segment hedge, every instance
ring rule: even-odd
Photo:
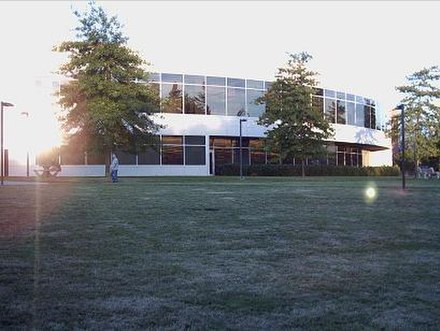
[[[398,167],[385,166],[375,167],[357,167],[339,166],[315,165],[313,166],[305,166],[305,175],[308,176],[399,176],[400,172]],[[301,176],[301,165],[290,165],[268,164],[262,165],[247,165],[243,166],[243,176]],[[235,164],[227,164],[216,167],[216,175],[225,176],[235,176],[239,175],[240,171],[239,165]]]

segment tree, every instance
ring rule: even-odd
[[[312,103],[312,95],[317,84],[315,77],[316,73],[307,69],[307,63],[313,58],[308,54],[303,52],[296,54],[289,54],[289,58],[286,66],[278,69],[278,73],[275,80],[269,90],[257,101],[266,104],[266,110],[260,118],[258,123],[271,128],[267,130],[268,145],[270,149],[279,153],[281,159],[292,158],[301,160],[303,177],[305,173],[304,165],[307,158],[316,157],[326,152],[323,140],[333,135],[333,130],[319,107]]]
[[[440,155],[440,108],[435,102],[440,100],[440,87],[438,83],[440,80],[440,70],[438,66],[434,66],[418,71],[407,77],[408,84],[396,87],[397,90],[405,95],[402,102],[405,106],[405,120],[406,146],[408,146],[408,155],[412,155],[414,163],[414,167],[418,167],[419,163],[423,160],[428,160],[432,158],[438,158]],[[401,123],[395,122],[395,124],[391,129],[391,133],[394,138],[398,140],[399,134],[399,128]]]
[[[106,152],[108,156],[112,150],[119,149],[134,152],[142,149],[148,143],[159,128],[153,121],[150,115],[159,110],[159,100],[150,85],[138,83],[148,78],[148,73],[143,68],[146,63],[139,55],[126,46],[127,38],[121,32],[122,27],[115,16],[109,18],[103,9],[93,2],[89,2],[90,11],[82,13],[74,10],[74,14],[79,19],[79,25],[76,29],[78,40],[62,42],[59,46],[55,47],[55,51],[69,53],[69,61],[60,67],[59,72],[69,78],[68,82],[61,86],[59,103],[65,111],[60,119],[69,143],[82,146],[84,151],[93,151]]]

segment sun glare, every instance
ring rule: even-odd
[[[371,203],[375,201],[377,197],[377,189],[374,184],[369,184],[369,185],[365,190],[364,194],[366,203]]]

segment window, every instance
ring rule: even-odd
[[[232,88],[228,88],[227,105],[227,115],[230,116],[244,116],[245,114],[245,91],[244,89]]]
[[[162,112],[167,113],[182,113],[182,84],[162,84],[162,91],[161,108]]]
[[[185,82],[185,84],[190,84],[205,85],[205,78],[204,76],[196,75],[186,75],[184,76]]]
[[[159,146],[157,145],[155,146],[148,146],[145,151],[141,152],[138,153],[138,164],[141,165],[159,165],[160,163],[160,157]]]
[[[136,156],[137,155],[122,151],[116,151],[115,153],[117,157],[119,160],[119,164],[124,165],[135,165],[136,163]]]
[[[336,101],[331,99],[325,98],[325,105],[324,114],[326,119],[331,123],[335,123]]]
[[[346,106],[345,101],[339,100],[337,100],[337,123],[340,124],[346,124]]]
[[[227,86],[230,87],[237,87],[244,88],[245,86],[245,80],[243,79],[231,78],[227,78]]]
[[[162,136],[162,164],[167,165],[183,165],[183,153],[182,136]]]
[[[247,88],[260,89],[260,90],[264,89],[263,84],[264,86],[264,82],[263,81],[251,80],[247,80]]]
[[[226,107],[225,100],[226,96],[225,89],[224,87],[216,87],[208,86],[207,89],[207,114],[218,115],[226,115]]]
[[[371,128],[371,107],[367,106],[364,106],[364,127],[369,128]]]
[[[203,86],[195,85],[185,85],[185,103],[184,105],[185,109],[184,113],[189,114],[205,114],[205,91]]]
[[[326,97],[335,98],[336,94],[335,96],[335,91],[326,89],[324,90],[324,94]]]
[[[347,124],[351,125],[355,125],[355,104],[352,102],[347,102],[346,106],[347,106],[346,110],[347,118]]]
[[[182,83],[183,81],[183,75],[179,74],[163,73],[162,74],[162,82],[175,83]]]
[[[345,100],[345,93],[343,92],[336,92],[336,95],[337,99],[344,100]]]
[[[185,165],[206,165],[205,142],[205,136],[185,136]]]
[[[364,125],[364,106],[361,104],[356,104],[355,117],[355,125],[358,126],[363,127]]]
[[[226,79],[223,77],[208,76],[207,79],[207,83],[208,85],[212,85],[225,86]]]
[[[265,109],[265,105],[263,104],[258,104],[257,105],[256,100],[264,95],[264,91],[260,90],[249,90],[248,88],[247,93],[247,112],[249,116],[254,117],[258,117],[262,115],[264,113]]]
[[[312,96],[312,105],[318,109],[319,109],[320,113],[322,114],[324,111],[324,103],[323,98],[316,96]]]

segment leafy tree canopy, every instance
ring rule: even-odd
[[[64,129],[68,135],[68,142],[83,146],[85,150],[93,150],[108,151],[116,149],[123,149],[129,151],[141,150],[159,128],[153,121],[150,115],[159,110],[159,103],[158,96],[149,85],[139,83],[144,81],[149,74],[143,69],[147,63],[136,53],[126,46],[128,38],[123,35],[121,24],[117,21],[117,17],[108,17],[104,10],[93,2],[89,2],[89,11],[82,13],[75,11],[79,24],[76,28],[78,40],[62,42],[59,46],[55,47],[56,51],[69,53],[69,61],[60,67],[59,72],[69,78],[68,82],[61,87],[59,103],[65,111],[64,115],[60,118]]]
[[[280,154],[282,158],[293,157],[303,161],[309,157],[314,157],[324,153],[324,140],[333,134],[333,129],[325,118],[321,109],[312,103],[312,95],[317,82],[315,78],[317,74],[306,67],[312,56],[303,52],[296,54],[289,54],[289,58],[286,66],[279,69],[276,79],[263,97],[258,101],[266,104],[266,112],[259,118],[259,123],[268,127],[268,139],[269,147]]]
[[[416,166],[423,160],[440,156],[440,109],[438,102],[440,99],[440,70],[438,66],[427,67],[406,77],[408,84],[395,88],[404,95],[402,102],[405,106],[405,121],[406,145],[408,149],[408,155],[412,155]],[[391,130],[392,135],[397,140],[399,133],[400,123],[395,122]]]

